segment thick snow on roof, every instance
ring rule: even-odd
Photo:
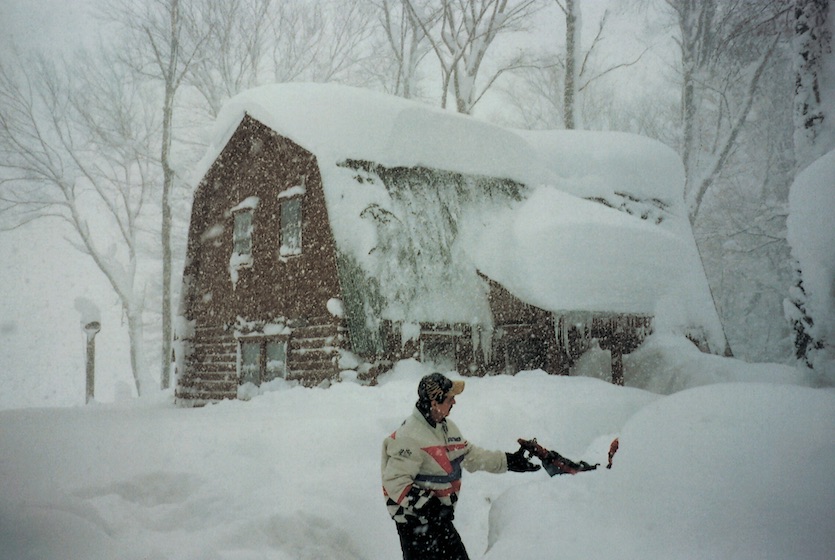
[[[482,272],[506,286],[511,286],[518,297],[539,307],[552,310],[576,310],[654,313],[660,294],[676,292],[676,282],[680,282],[681,263],[672,257],[685,251],[685,245],[681,239],[655,225],[590,201],[583,200],[550,188],[540,188],[514,211],[499,214],[476,234],[477,238],[468,240],[472,256]]]
[[[558,178],[560,188],[566,192],[583,197],[607,197],[618,192],[626,192],[643,199],[657,199],[672,207],[683,201],[684,169],[679,157],[673,150],[654,140],[639,135],[617,132],[602,133],[593,131],[561,130],[546,131],[518,130],[517,134],[524,138],[539,153],[548,169]]]
[[[463,174],[509,179],[525,185],[524,200],[485,201],[455,207],[457,222],[453,238],[439,234],[440,242],[450,242],[454,261],[425,262],[416,267],[417,276],[436,279],[405,308],[393,301],[387,315],[407,321],[432,320],[490,322],[484,290],[473,289],[478,282],[476,270],[494,279],[523,301],[554,311],[572,310],[634,312],[656,315],[656,326],[701,328],[717,350],[723,346],[723,337],[683,204],[684,173],[680,160],[672,150],[658,142],[631,134],[569,131],[517,131],[388,95],[332,84],[280,84],[252,89],[230,100],[219,114],[216,137],[199,170],[202,174],[221,151],[245,113],[311,151],[318,159],[332,228],[338,245],[374,277],[385,268],[395,284],[409,279],[390,275],[395,254],[380,250],[383,245],[392,247],[394,231],[385,232],[386,224],[407,223],[408,201],[394,198],[378,175],[345,166],[346,160],[368,161],[388,168],[418,166]],[[430,247],[434,239],[427,235],[418,249]]]
[[[378,92],[334,84],[289,83],[262,86],[243,92],[226,103],[219,114],[215,139],[198,171],[203,174],[222,149],[245,113],[314,153],[323,164],[351,159],[372,159],[376,163],[387,166],[420,166],[476,174],[508,177],[524,182],[543,179],[547,172],[528,144],[514,132],[483,121]]]

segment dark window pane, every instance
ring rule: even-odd
[[[240,369],[241,384],[250,382],[256,385],[260,385],[260,362],[261,344],[258,342],[241,342]]]
[[[252,211],[243,211],[235,214],[234,220],[233,245],[234,253],[241,255],[247,255],[251,254],[252,246]]]
[[[280,256],[286,256],[297,255],[301,253],[301,227],[302,223],[301,208],[301,198],[297,197],[283,200],[280,205],[280,217],[281,221],[280,230]]]
[[[286,365],[286,354],[287,342],[269,341],[266,345],[266,357],[265,372],[262,380],[265,382],[278,378],[284,378],[287,372]]]

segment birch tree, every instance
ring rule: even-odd
[[[172,244],[172,195],[176,179],[176,173],[172,157],[175,122],[175,97],[195,61],[202,53],[207,37],[212,31],[201,19],[203,14],[199,3],[187,2],[181,5],[180,0],[151,0],[147,2],[134,2],[130,0],[113,0],[107,12],[109,17],[120,25],[126,43],[134,48],[120,51],[124,61],[138,76],[157,81],[163,90],[158,104],[162,124],[159,157],[162,174],[160,243],[162,251],[162,342],[160,383],[163,389],[169,388],[173,337],[172,294],[173,249]]]
[[[565,69],[563,101],[563,111],[564,125],[566,129],[575,129],[575,103],[577,95],[578,63],[577,59],[579,52],[581,24],[579,3],[574,0],[564,0],[564,3],[559,0],[555,1],[564,14],[566,31],[565,36]],[[601,22],[601,31],[604,26]]]
[[[137,394],[142,395],[153,383],[144,366],[143,350],[146,283],[140,267],[140,253],[149,244],[147,220],[154,186],[159,177],[152,154],[159,123],[147,110],[149,100],[142,88],[125,69],[109,58],[98,59],[89,53],[79,59],[51,64],[42,59],[21,59],[0,66],[0,165],[3,171],[0,187],[0,215],[4,229],[52,219],[69,226],[67,240],[82,253],[88,255],[104,275],[120,301],[128,327],[131,369]]]

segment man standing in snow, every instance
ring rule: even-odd
[[[468,556],[460,537],[452,522],[461,484],[462,467],[471,472],[482,471],[501,473],[508,471],[528,472],[540,469],[525,458],[522,450],[512,453],[481,449],[464,439],[456,425],[447,419],[458,395],[464,390],[464,381],[452,381],[440,373],[433,373],[422,378],[418,387],[418,400],[414,411],[395,432],[384,440],[382,455],[382,481],[388,509],[396,524],[404,560],[467,560]]]

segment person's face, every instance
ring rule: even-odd
[[[450,413],[452,408],[456,401],[454,396],[450,395],[440,402],[436,401],[433,401],[433,405],[431,409],[431,414],[434,421],[439,422],[446,418]]]

